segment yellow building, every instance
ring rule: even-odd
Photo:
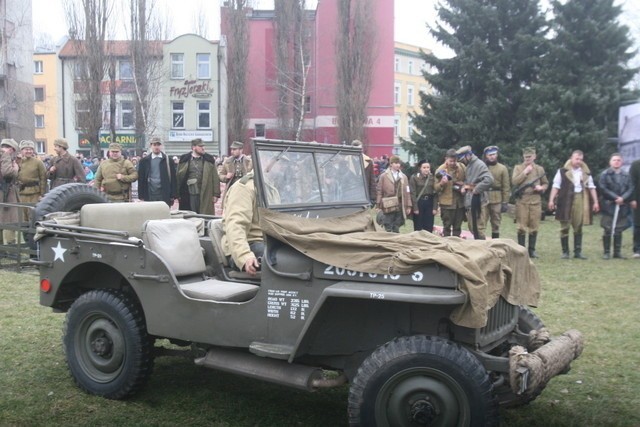
[[[58,66],[57,53],[52,51],[48,52],[35,52],[33,55],[33,77],[35,128],[35,140],[37,153],[42,154],[55,154],[53,147],[53,141],[60,136],[59,131],[60,127],[59,120],[59,96],[57,88]]]
[[[405,161],[409,160],[407,152],[400,147],[401,140],[409,140],[413,127],[409,113],[418,112],[422,114],[419,92],[430,92],[431,88],[422,73],[426,64],[419,51],[430,53],[429,49],[404,43],[395,42],[394,75],[394,102],[395,106],[394,129],[394,152],[400,156]]]

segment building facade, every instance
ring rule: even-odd
[[[303,131],[300,139],[337,144],[351,141],[340,141],[337,116],[336,96],[337,88],[336,39],[339,20],[338,11],[338,0],[319,1],[315,11],[309,13],[309,42],[308,63]],[[280,134],[277,111],[279,102],[275,79],[276,66],[274,12],[261,10],[247,10],[250,37],[248,86],[249,102],[247,138],[254,137],[280,138]],[[365,149],[371,157],[392,153],[394,145],[393,128],[394,111],[393,98],[393,24],[394,2],[386,0],[370,0],[374,23],[370,24],[376,28],[376,56],[372,72],[372,87],[368,101],[364,143]],[[223,7],[223,21],[222,34],[225,35],[225,12]]]
[[[53,146],[53,142],[59,135],[61,124],[61,116],[59,113],[59,95],[57,81],[59,74],[59,63],[56,51],[36,51],[33,55],[33,80],[34,102],[35,126],[35,136],[36,152],[40,154],[54,154]]]
[[[16,1],[0,0],[0,138],[12,138],[18,141],[25,139],[34,140],[33,87],[32,48],[33,44],[32,27],[32,0]]]
[[[409,161],[409,154],[401,146],[401,142],[409,140],[414,129],[410,115],[416,113],[423,114],[420,101],[420,92],[428,93],[432,90],[422,73],[426,64],[419,51],[430,52],[427,48],[397,42],[395,43],[393,96],[394,108],[394,153],[398,155],[405,161]]]

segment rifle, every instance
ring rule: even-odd
[[[522,197],[523,192],[528,188],[534,186],[535,182],[541,179],[546,176],[546,173],[544,173],[530,181],[524,183],[518,187],[513,189],[511,195],[511,196],[515,198],[519,198]]]

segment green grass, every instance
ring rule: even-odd
[[[337,426],[346,424],[347,387],[308,393],[197,367],[189,359],[159,357],[149,383],[137,396],[125,401],[112,401],[87,395],[76,387],[67,371],[61,346],[61,333],[64,314],[56,314],[38,304],[37,276],[33,270],[28,269],[21,274],[0,269],[0,426],[85,425],[110,425],[161,426],[178,425],[241,426]],[[590,260],[560,260],[559,224],[552,220],[543,221],[539,235],[538,252],[541,258],[536,261],[542,281],[542,295],[540,306],[534,310],[555,335],[571,328],[581,329],[586,338],[585,350],[568,375],[555,377],[537,400],[525,407],[501,411],[502,424],[511,426],[640,426],[640,329],[638,325],[640,306],[640,260],[601,260],[601,228],[594,226],[585,228],[584,251]],[[515,237],[515,229],[511,219],[505,218],[502,236]],[[625,232],[624,253],[631,256],[631,233]]]

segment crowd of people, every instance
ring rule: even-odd
[[[553,211],[560,224],[561,258],[570,258],[569,234],[573,229],[573,258],[586,259],[582,250],[582,227],[591,223],[594,213],[601,212],[603,258],[622,258],[622,234],[625,229],[633,227],[633,258],[640,258],[640,160],[635,160],[628,173],[622,169],[623,159],[619,152],[611,155],[608,168],[595,178],[579,150],[573,152],[563,166],[549,175],[536,161],[535,147],[523,149],[523,162],[514,166],[511,174],[506,166],[499,162],[499,147],[487,146],[479,158],[469,146],[447,150],[442,164],[436,166],[423,159],[416,164],[416,172],[408,176],[403,173],[401,159],[397,156],[374,158],[363,155],[365,177],[372,203],[379,210],[378,221],[388,232],[398,232],[408,218],[412,218],[414,230],[437,231],[443,236],[461,236],[464,220],[475,239],[486,239],[485,231],[490,225],[492,238],[499,238],[502,216],[509,208],[509,202],[514,200],[517,242],[526,247],[531,258],[537,258],[536,245],[539,226],[543,210]],[[191,152],[171,157],[164,152],[162,139],[155,137],[150,139],[149,148],[142,156],[125,156],[119,143],[110,143],[107,157],[86,159],[80,155],[72,156],[66,139],[56,139],[54,143],[55,156],[40,158],[35,154],[35,144],[28,140],[3,139],[0,167],[0,193],[5,203],[36,203],[50,190],[67,183],[87,183],[103,191],[111,202],[162,201],[171,206],[201,214],[214,215],[216,203],[221,196],[221,187],[226,188],[229,207],[225,210],[226,238],[223,245],[232,265],[255,274],[261,255],[256,232],[255,201],[251,159],[244,154],[244,143],[232,142],[230,156],[219,157],[206,153],[205,144],[201,139],[191,140]],[[18,222],[18,208],[4,207],[0,212],[0,223]],[[4,229],[3,244],[15,244],[17,232]],[[442,227],[439,231],[434,225],[437,214],[441,217]],[[28,222],[30,211],[26,207],[22,218]],[[543,196],[550,187],[548,202],[544,205]],[[354,141],[353,146],[362,147],[361,141]],[[238,190],[234,192],[230,189],[239,182]]]
[[[398,232],[408,218],[412,217],[414,230],[434,231],[434,219],[439,213],[442,223],[441,236],[462,236],[462,222],[467,221],[469,231],[475,239],[486,239],[485,231],[490,224],[492,238],[499,238],[502,214],[508,211],[510,201],[514,201],[517,242],[527,248],[530,258],[537,258],[536,244],[540,221],[544,211],[554,212],[560,224],[561,259],[571,258],[569,235],[573,229],[573,258],[586,259],[583,253],[582,226],[591,224],[594,213],[599,213],[602,230],[603,259],[622,258],[622,232],[628,228],[633,228],[633,258],[640,258],[640,160],[634,161],[628,173],[622,169],[623,159],[620,153],[611,154],[608,169],[594,176],[584,160],[584,152],[574,150],[563,166],[548,176],[543,167],[536,163],[536,149],[529,146],[522,151],[523,162],[514,166],[511,175],[506,166],[498,161],[499,147],[490,145],[483,150],[482,159],[475,155],[470,146],[447,150],[443,163],[435,168],[424,159],[416,163],[416,171],[408,177],[402,172],[402,162],[398,156],[374,160],[380,173],[377,177],[375,204],[379,210],[378,221],[388,232]],[[544,204],[543,197],[549,188],[548,202]]]

